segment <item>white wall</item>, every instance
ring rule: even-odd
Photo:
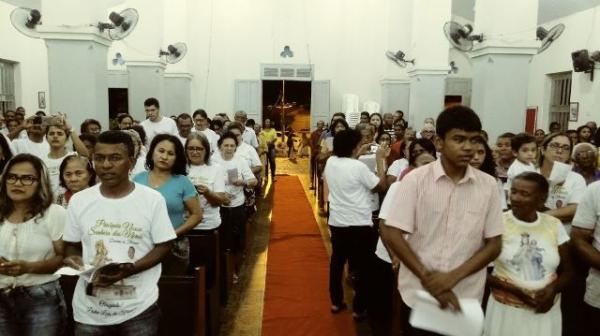
[[[16,106],[23,106],[29,115],[38,110],[38,92],[42,91],[46,93],[46,107],[50,106],[50,100],[48,86],[48,72],[47,51],[44,41],[40,39],[33,39],[19,33],[12,25],[10,21],[10,14],[15,7],[0,0],[0,59],[13,62],[17,62],[15,69],[15,94]],[[47,112],[54,112],[46,109]]]
[[[549,119],[550,83],[549,74],[569,71],[573,70],[571,52],[582,49],[587,49],[591,52],[595,50],[600,50],[600,39],[598,35],[598,28],[600,24],[600,5],[594,9],[579,12],[561,19],[549,22],[542,25],[548,29],[558,23],[564,23],[566,28],[560,38],[554,42],[552,46],[543,53],[534,56],[530,66],[529,93],[527,102],[529,106],[538,106],[538,128],[548,129]],[[571,95],[571,102],[579,102],[579,122],[569,122],[569,129],[573,129],[591,120],[600,121],[600,70],[600,64],[596,63],[595,79],[592,83],[589,79],[589,74],[573,72]]]

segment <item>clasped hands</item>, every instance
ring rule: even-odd
[[[427,270],[421,279],[421,283],[425,290],[427,290],[439,303],[441,308],[444,309],[449,308],[455,311],[461,311],[458,299],[452,290],[460,279],[452,272],[443,272]]]
[[[92,284],[97,287],[107,287],[121,280],[126,278],[135,273],[133,263],[112,263],[102,266],[102,270],[95,275],[92,280]],[[82,258],[76,255],[74,256],[70,256],[64,259],[63,263],[67,266],[80,270],[82,270],[84,266]]]

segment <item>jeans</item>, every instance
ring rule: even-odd
[[[0,290],[0,335],[7,336],[15,335],[22,336],[32,335],[33,336],[44,336],[61,335],[65,326],[67,312],[64,297],[58,281],[53,281],[45,284],[26,287],[17,287],[11,290]]]
[[[114,325],[89,325],[76,322],[75,329],[75,336],[100,336],[104,335],[111,336],[149,336],[158,335],[158,331],[160,315],[160,310],[158,304],[154,303],[147,309],[139,315],[120,324]]]
[[[275,155],[276,155],[274,146],[270,146],[267,151],[266,153],[267,161],[266,159],[265,170],[265,177],[268,178],[268,175],[269,167],[270,165],[271,173],[271,177],[274,177],[276,168]]]

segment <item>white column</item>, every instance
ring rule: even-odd
[[[419,130],[425,118],[430,117],[436,118],[443,108],[445,93],[445,79],[448,73],[448,60],[449,54],[448,43],[442,31],[443,24],[451,19],[451,0],[414,0],[412,6],[412,37],[411,48],[408,54],[415,59],[415,65],[408,70],[410,81],[409,124]]]
[[[159,58],[159,51],[163,44],[164,16],[165,0],[154,0],[150,3],[146,0],[127,0],[127,7],[137,8],[140,18],[136,30],[127,38],[128,53],[126,65],[128,73],[128,110],[133,117],[141,121],[145,119],[143,101],[150,97],[158,98],[162,108],[164,104],[164,85],[163,81],[165,69],[165,62]],[[176,22],[179,18],[170,18]]]
[[[529,66],[531,57],[536,54],[539,46],[535,33],[537,22],[538,1],[504,0],[506,1],[477,0],[475,7],[475,18],[474,33],[483,34],[485,40],[481,43],[476,43],[471,53],[473,68],[472,108],[478,113],[482,121],[483,127],[490,135],[490,140],[494,141],[497,136],[505,132],[524,132],[526,103],[528,88]]]
[[[50,112],[55,113],[60,112],[67,113],[74,127],[78,128],[81,122],[89,117],[99,120],[102,124],[104,129],[108,129],[108,99],[106,63],[107,51],[111,43],[106,34],[100,34],[95,26],[98,21],[107,21],[106,11],[110,1],[106,0],[93,1],[89,3],[76,0],[43,0],[41,8],[44,24],[38,27],[40,31],[48,49]]]

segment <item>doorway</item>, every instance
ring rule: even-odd
[[[119,114],[128,114],[128,88],[108,88],[109,108],[109,117],[110,129],[118,129],[116,119]]]
[[[273,127],[279,132],[290,127],[297,133],[306,132],[310,132],[310,114],[311,92],[311,81],[306,81],[262,80],[262,120],[270,119],[274,126]]]

